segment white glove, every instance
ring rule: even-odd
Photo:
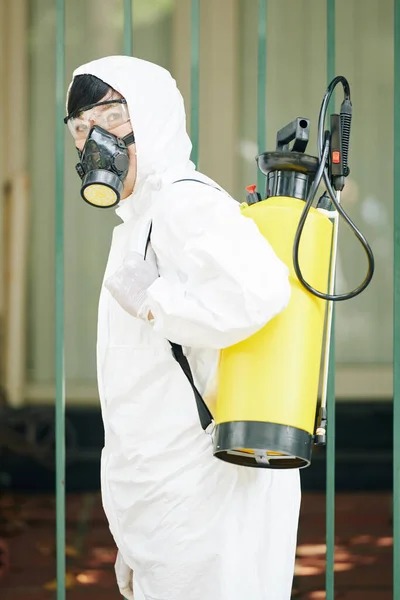
[[[127,565],[121,555],[120,550],[118,552],[115,564],[115,571],[117,582],[119,589],[121,595],[125,597],[126,600],[134,600],[133,587],[133,572],[131,568]]]
[[[126,257],[123,263],[114,274],[105,281],[104,284],[114,298],[124,310],[135,317],[139,316],[139,313],[146,299],[147,290],[158,277],[157,268],[148,262],[146,262],[140,254],[136,252],[131,252]]]

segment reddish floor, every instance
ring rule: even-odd
[[[337,495],[336,506],[336,532],[335,597],[341,600],[388,600],[392,598],[392,535],[390,519],[390,496],[386,494]],[[55,510],[53,497],[4,497],[0,501],[0,594],[1,600],[53,600],[55,596]],[[120,598],[114,581],[113,566],[115,551],[97,494],[71,495],[67,500],[67,600],[111,600]],[[303,500],[293,598],[304,600],[321,600],[325,598],[325,549],[324,542],[325,520],[325,498],[318,494],[305,494]],[[9,569],[1,568],[7,554],[6,547],[9,555]]]

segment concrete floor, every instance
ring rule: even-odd
[[[339,494],[336,500],[336,529],[335,598],[342,600],[388,600],[392,598],[392,535],[390,517],[390,494]],[[53,600],[55,596],[55,504],[53,496],[3,495],[0,499],[0,561],[6,562],[8,552],[8,566],[0,567],[0,600]],[[121,598],[115,584],[113,568],[115,549],[102,510],[99,494],[75,494],[67,497],[67,600],[117,600]],[[304,494],[303,500],[293,598],[304,600],[321,600],[325,598],[325,497],[320,494]]]

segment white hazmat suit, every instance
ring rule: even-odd
[[[104,282],[108,281],[132,257],[143,256],[151,222],[151,245],[147,256],[148,266],[159,273],[144,294],[139,317],[132,316],[103,283],[99,304],[97,361],[98,382],[105,433],[101,465],[103,507],[119,552],[115,570],[121,593],[131,597],[129,589],[132,570],[135,600],[289,600],[291,594],[300,500],[299,470],[278,471],[241,467],[222,462],[213,456],[211,437],[201,428],[192,388],[172,354],[168,339],[183,346],[199,391],[212,410],[216,389],[216,370],[220,349],[249,337],[287,306],[291,295],[287,267],[281,263],[253,221],[241,215],[238,203],[208,178],[196,171],[190,159],[191,144],[187,134],[183,101],[169,72],[155,65],[135,58],[112,56],[79,67],[73,74],[93,74],[126,97],[136,142],[138,176],[132,196],[122,201],[116,211],[123,222],[114,231]],[[189,181],[173,183],[182,179],[197,179],[210,185]]]

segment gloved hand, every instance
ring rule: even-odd
[[[123,263],[113,275],[104,282],[105,287],[108,289],[116,301],[120,304],[122,308],[135,317],[137,317],[146,299],[147,290],[158,277],[158,273],[156,267],[144,260],[140,253],[134,252],[130,252],[126,257]]]
[[[134,600],[133,587],[133,572],[131,568],[127,565],[121,555],[120,550],[118,552],[115,564],[115,571],[117,582],[121,595],[125,597],[126,600]]]

